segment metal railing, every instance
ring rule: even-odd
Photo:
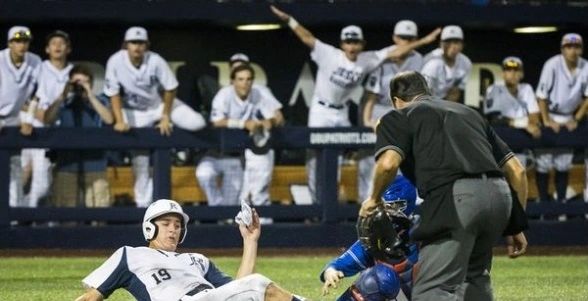
[[[24,230],[20,229],[10,232],[10,221],[33,222],[56,221],[102,221],[118,223],[137,223],[141,218],[145,209],[124,207],[100,208],[11,208],[8,201],[9,197],[10,155],[23,148],[74,149],[105,149],[112,150],[135,149],[151,149],[153,153],[154,198],[169,198],[171,194],[171,168],[170,149],[175,148],[219,148],[223,150],[239,150],[251,146],[250,138],[244,131],[234,130],[205,129],[197,132],[189,132],[176,129],[170,137],[161,136],[155,129],[134,129],[124,135],[107,128],[99,129],[53,128],[37,129],[31,137],[22,136],[17,128],[4,128],[0,133],[0,231],[14,234]],[[316,149],[318,153],[317,164],[317,194],[320,204],[283,206],[269,206],[263,209],[264,216],[279,219],[317,219],[325,232],[340,221],[353,219],[357,216],[358,204],[339,204],[337,196],[337,177],[338,155],[345,149],[372,148],[376,137],[368,128],[324,128],[288,127],[276,129],[272,134],[272,148],[277,149]],[[573,132],[563,132],[557,135],[548,130],[544,131],[541,139],[535,140],[523,131],[509,128],[497,127],[496,132],[515,150],[542,147],[572,147],[578,149],[588,148],[588,127],[580,128]],[[530,203],[528,209],[529,214],[581,214],[588,213],[588,204],[583,202],[570,204],[548,203]],[[222,207],[194,206],[186,206],[187,213],[195,220],[216,220],[232,218],[240,208],[232,206]]]

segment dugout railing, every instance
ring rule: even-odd
[[[4,239],[0,241],[0,247],[111,247],[131,241],[140,242],[138,223],[142,217],[144,209],[123,207],[101,208],[10,208],[8,200],[9,194],[10,156],[23,148],[45,148],[59,150],[92,149],[122,150],[129,149],[152,149],[153,156],[154,199],[171,197],[171,166],[170,149],[175,148],[219,148],[223,150],[239,150],[251,145],[251,139],[243,131],[211,129],[194,132],[175,130],[170,137],[161,136],[155,129],[134,129],[125,134],[116,133],[112,129],[36,128],[33,135],[28,137],[22,136],[17,128],[3,128],[0,132],[0,233]],[[353,238],[353,220],[357,217],[358,205],[339,203],[337,197],[337,174],[338,156],[344,149],[372,148],[376,138],[371,130],[364,128],[327,128],[287,127],[273,130],[271,143],[274,149],[314,149],[318,151],[317,166],[317,196],[321,203],[312,205],[267,206],[263,208],[263,216],[278,219],[297,219],[315,222],[307,223],[280,223],[266,226],[264,231],[265,243],[271,246],[333,246],[345,244]],[[514,150],[542,147],[572,147],[578,149],[588,148],[588,127],[584,126],[571,133],[566,131],[556,134],[548,130],[544,131],[541,139],[535,140],[523,131],[504,127],[497,127],[496,131]],[[534,222],[532,238],[545,244],[588,244],[588,223],[584,220],[574,220],[563,223]],[[239,239],[232,226],[208,224],[190,226],[208,234],[199,238],[195,245],[213,247],[227,247],[239,245]],[[529,203],[527,210],[530,215],[553,214],[588,214],[588,204],[580,202],[566,204],[556,203]],[[186,206],[187,212],[193,220],[217,220],[233,218],[239,207]],[[11,220],[21,223],[54,221],[63,222],[80,222],[76,227],[57,227],[11,226]],[[96,227],[84,224],[90,221],[105,222],[109,224]]]

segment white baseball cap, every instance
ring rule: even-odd
[[[361,28],[355,25],[351,25],[344,27],[341,31],[340,39],[343,41],[351,40],[362,41],[364,40],[363,33]]]
[[[146,29],[142,27],[134,26],[136,27],[131,27],[126,31],[124,40],[125,42],[132,41],[143,41],[147,42],[148,40],[148,34]]]
[[[394,29],[394,35],[402,36],[406,36],[417,37],[418,35],[418,29],[416,23],[410,20],[402,20],[398,22],[397,22]]]
[[[583,40],[581,36],[579,34],[575,33],[566,33],[562,38],[561,42],[561,46],[568,45],[581,45],[583,44]]]
[[[229,61],[232,62],[240,61],[243,62],[250,62],[250,60],[248,56],[246,54],[242,53],[236,53],[231,56]]]
[[[460,26],[454,25],[448,25],[443,28],[441,35],[441,39],[442,41],[446,40],[455,39],[462,40],[464,39],[464,35],[462,30]]]
[[[10,28],[8,32],[7,41],[15,40],[31,40],[32,36],[31,32],[29,28],[25,26],[14,26]]]

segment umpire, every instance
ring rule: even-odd
[[[377,126],[376,161],[372,195],[361,205],[360,216],[368,216],[381,202],[381,195],[386,186],[396,175],[398,168],[416,185],[424,202],[421,206],[421,220],[410,235],[413,240],[421,242],[419,262],[420,268],[414,284],[412,300],[493,300],[490,278],[493,245],[503,232],[512,235],[507,237],[510,257],[517,257],[525,252],[527,243],[521,223],[526,223],[523,210],[527,197],[527,180],[524,168],[507,146],[477,112],[464,105],[436,99],[430,95],[425,78],[417,72],[401,72],[390,81],[390,97],[396,109],[381,118]],[[521,203],[513,202],[506,176]]]

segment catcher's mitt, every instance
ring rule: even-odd
[[[373,213],[366,217],[359,217],[357,224],[357,230],[359,239],[362,244],[374,259],[386,262],[390,260],[400,260],[406,257],[408,253],[408,233],[411,222],[401,211],[394,210],[380,205]]]

